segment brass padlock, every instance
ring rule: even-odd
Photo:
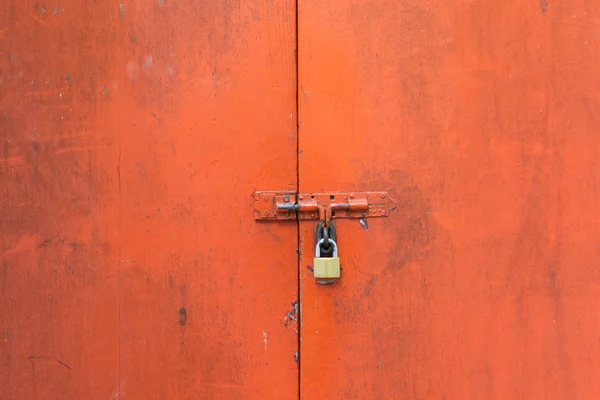
[[[314,276],[317,280],[318,283],[332,283],[336,279],[340,279],[340,260],[338,256],[338,251],[336,242],[331,239],[328,239],[329,243],[333,246],[333,257],[325,258],[320,257],[321,253],[321,246],[324,242],[325,238],[319,240],[316,246],[314,262]]]

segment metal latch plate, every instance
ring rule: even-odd
[[[303,193],[298,195],[295,191],[255,191],[254,196],[254,210],[255,220],[293,220],[297,218],[301,220],[319,219],[319,207],[330,208],[332,219],[343,218],[362,218],[385,217],[395,208],[396,202],[385,192],[337,192],[315,193]]]

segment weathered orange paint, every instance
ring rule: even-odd
[[[254,223],[251,193],[258,187],[297,188],[295,4],[255,0],[243,2],[155,1],[66,1],[54,2],[5,1],[0,8],[0,310],[0,383],[2,399],[196,399],[200,398],[293,399],[298,398],[297,334],[294,304],[297,299],[297,228],[294,223],[278,226]]]
[[[51,5],[28,0],[4,2],[0,9],[0,378],[3,399],[167,399],[388,399],[392,398],[469,399],[594,399],[600,397],[600,321],[596,304],[600,294],[599,199],[600,5],[585,0],[513,2],[369,1],[298,2],[299,55],[296,75],[296,11],[294,2],[88,1],[66,0]],[[370,218],[366,227],[355,220],[335,219],[343,277],[333,285],[317,286],[310,270],[314,250],[313,221],[291,222],[255,222],[252,193],[256,188],[305,192],[388,191],[398,206],[387,218]],[[300,283],[301,327],[296,311]],[[296,119],[296,94],[301,117]]]
[[[299,191],[389,191],[398,204],[389,218],[368,220],[368,231],[352,220],[336,220],[342,271],[341,280],[332,286],[317,286],[308,267],[312,264],[314,222],[301,222],[301,399],[600,399],[600,306],[600,254],[598,244],[600,233],[600,130],[600,3],[582,0],[493,2],[485,1],[306,1],[299,2]]]

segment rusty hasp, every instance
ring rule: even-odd
[[[395,208],[396,202],[385,192],[341,192],[307,193],[298,194],[293,191],[255,191],[254,196],[255,202],[254,206],[255,220],[293,220],[297,218],[301,220],[317,219],[327,221],[338,218],[356,218],[385,217]]]

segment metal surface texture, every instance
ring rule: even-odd
[[[275,399],[279,400],[400,399],[600,399],[600,268],[600,133],[600,2],[587,0],[537,1],[350,0],[285,2],[250,0],[242,2],[174,0],[58,1],[6,0],[0,4],[0,400],[52,399]],[[332,285],[319,285],[312,269],[316,231],[328,217],[334,218],[342,277]],[[251,197],[258,188],[286,189]]]
[[[297,229],[293,224],[277,227],[255,224],[248,195],[257,186],[296,188],[296,12],[294,2],[120,1],[61,0],[54,2],[4,0],[0,7],[0,400],[59,399],[298,399],[297,339],[294,305],[297,300]]]
[[[600,295],[600,222],[600,134],[600,2],[578,0],[540,1],[328,1],[299,1],[299,192],[316,192],[333,188],[341,191],[386,190],[398,205],[388,218],[369,219],[367,227],[355,220],[336,220],[343,277],[331,286],[319,286],[307,266],[313,261],[313,221],[301,222],[301,399],[600,399],[600,331],[598,299]]]

